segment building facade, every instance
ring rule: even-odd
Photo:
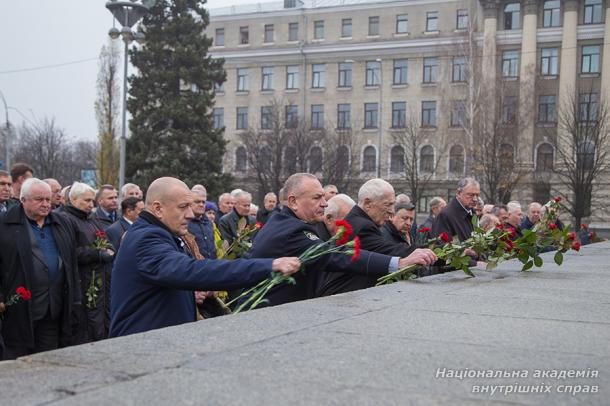
[[[544,200],[551,194],[548,181],[554,163],[558,126],[557,113],[560,102],[576,92],[581,103],[597,104],[610,85],[610,22],[605,18],[610,1],[596,0],[507,1],[495,0],[413,0],[391,1],[335,0],[286,1],[230,7],[210,11],[210,23],[205,32],[212,39],[211,56],[224,58],[227,80],[216,92],[215,125],[224,128],[228,145],[223,167],[245,186],[251,176],[245,156],[249,153],[241,143],[239,134],[251,128],[264,128],[270,104],[282,103],[287,121],[295,115],[307,121],[312,128],[322,125],[351,129],[358,139],[357,151],[353,151],[359,181],[353,184],[356,190],[365,179],[380,176],[392,182],[398,191],[406,188],[404,168],[410,157],[401,141],[410,128],[417,128],[417,167],[428,180],[419,202],[419,211],[427,211],[427,200],[436,195],[452,197],[457,180],[470,172],[476,158],[469,153],[473,140],[469,130],[470,114],[490,99],[500,121],[509,126],[515,117],[520,124],[502,144],[521,176],[511,196],[523,201]]]

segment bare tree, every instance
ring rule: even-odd
[[[99,147],[96,159],[97,167],[97,179],[99,184],[116,184],[118,180],[118,148],[116,140],[120,96],[119,83],[119,75],[120,53],[116,41],[109,41],[108,45],[102,47],[99,58],[99,69],[97,81],[97,98],[95,102],[95,109],[98,126],[98,137]]]

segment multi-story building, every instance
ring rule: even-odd
[[[266,107],[277,101],[286,104],[286,116],[297,114],[313,123],[332,122],[335,127],[350,127],[359,133],[358,170],[362,181],[376,175],[390,180],[399,191],[404,188],[405,149],[396,141],[414,119],[421,130],[418,142],[419,170],[432,175],[419,205],[420,212],[426,210],[428,198],[437,195],[452,197],[457,179],[470,171],[469,132],[464,125],[464,102],[474,104],[472,83],[479,82],[478,92],[503,93],[500,101],[492,97],[499,116],[509,124],[515,116],[521,124],[505,146],[518,171],[525,173],[511,196],[525,201],[546,199],[549,195],[548,183],[537,181],[548,176],[555,159],[558,104],[571,93],[577,92],[581,104],[596,105],[610,85],[610,21],[606,16],[610,1],[596,0],[505,1],[496,0],[286,0],[281,2],[212,9],[207,35],[213,38],[212,56],[224,58],[228,81],[216,92],[215,125],[225,127],[225,137],[229,141],[223,167],[245,182],[248,176],[248,167],[244,158],[248,152],[240,142],[239,132],[251,127],[259,128],[265,120]]]

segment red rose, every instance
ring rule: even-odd
[[[448,233],[444,232],[443,232],[439,234],[439,239],[445,243],[449,243],[450,239]]]
[[[431,231],[432,230],[428,227],[424,227],[420,229],[419,232],[422,233],[427,233]]]
[[[101,231],[96,231],[95,234],[96,237],[101,239],[105,239],[106,238],[106,234],[105,232],[100,230]]]
[[[16,292],[19,296],[23,296],[27,290],[22,286],[20,286],[16,288]]]
[[[337,233],[335,234],[339,236],[336,242],[337,246],[343,245],[348,242],[349,238],[353,233],[353,229],[347,221],[343,220],[336,220],[335,224],[337,228]]]
[[[588,228],[586,224],[582,223],[581,226],[582,229],[587,230],[588,230]]]
[[[21,296],[24,301],[30,300],[31,298],[31,291],[27,290],[25,290],[25,291]]]
[[[506,240],[505,242],[507,246],[507,251],[512,251],[514,249],[514,245],[513,241],[509,240]]]
[[[562,198],[559,196],[558,196],[554,198],[554,201],[557,203],[561,202]]]
[[[581,247],[581,244],[577,241],[576,241],[572,243],[571,248],[576,251],[579,251]]]
[[[494,227],[499,230],[504,230],[504,226],[501,224],[499,224]]]
[[[568,240],[571,241],[575,240],[576,236],[575,232],[569,232],[567,235]]]
[[[263,227],[263,223],[261,222],[256,222],[255,226],[257,229],[261,229]]]
[[[360,240],[358,236],[355,236],[353,240],[354,242],[354,252],[352,256],[351,261],[354,262],[358,260],[360,256],[361,252],[361,244]]]
[[[548,226],[549,229],[551,230],[555,230],[557,227],[558,226],[554,223],[550,223]]]
[[[511,227],[508,228],[509,236],[512,238],[516,237],[517,234],[515,228]]]

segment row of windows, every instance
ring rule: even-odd
[[[547,0],[542,2],[542,19],[541,24],[543,28],[557,27],[561,26],[561,0]],[[514,30],[521,29],[521,4],[517,2],[506,3],[503,9],[503,19],[504,23],[503,28],[506,30]],[[582,20],[583,24],[594,24],[601,23],[603,18],[602,11],[602,0],[585,0]]]
[[[585,45],[581,47],[580,70],[581,74],[596,74],[600,73],[601,69],[600,59],[601,55],[601,45]],[[559,48],[553,47],[540,49],[540,56],[539,71],[542,76],[555,76],[559,74],[559,65],[558,61],[559,55]],[[501,71],[504,78],[519,77],[519,68],[520,50],[507,50],[502,53]]]
[[[579,113],[581,122],[591,122],[597,120],[599,101],[599,95],[595,93],[580,93],[579,98]],[[557,99],[555,95],[539,95],[538,100],[538,111],[537,122],[542,123],[557,123]],[[407,127],[407,103],[403,101],[396,101],[391,103],[391,128],[400,129]],[[437,101],[421,101],[421,127],[437,127]],[[516,96],[505,96],[502,103],[502,124],[511,124],[515,122],[517,116],[518,100]],[[465,100],[454,100],[451,107],[450,122],[450,127],[460,127],[467,124]],[[364,129],[376,129],[379,125],[379,103],[364,103]],[[312,104],[310,108],[310,129],[322,129],[326,127],[325,114],[325,106],[321,104]],[[337,104],[336,128],[341,129],[351,129],[351,104],[347,103]],[[293,128],[297,126],[299,118],[297,105],[286,105],[284,111],[284,127]],[[262,106],[260,116],[261,129],[272,129],[276,118],[272,106]],[[241,130],[248,129],[248,107],[236,107],[236,129]],[[213,122],[214,128],[219,129],[224,127],[224,108],[219,107],[213,109]]]
[[[554,159],[554,147],[548,143],[542,143],[536,149],[536,155],[535,168],[537,172],[545,173],[553,171]],[[448,162],[448,172],[455,175],[463,175],[465,168],[465,154],[463,145],[455,144],[449,149]],[[434,173],[438,164],[434,147],[430,145],[425,145],[420,148],[418,155],[418,170],[425,173]],[[404,173],[406,158],[405,147],[395,144],[390,151],[390,173]],[[375,172],[377,168],[377,148],[370,145],[362,149],[361,166],[361,172]],[[323,149],[318,146],[314,146],[310,149],[307,159],[307,170],[311,173],[320,172],[323,166]],[[502,144],[499,148],[500,166],[507,170],[512,170],[514,163],[514,147],[510,144]],[[247,149],[243,146],[238,146],[235,151],[235,170],[244,173],[247,169]],[[292,169],[296,161],[295,156],[295,151],[293,147],[286,147],[284,154],[284,166],[288,173],[293,173]],[[585,165],[593,160],[594,151],[588,146],[578,150],[578,160]],[[271,170],[272,155],[268,147],[263,147],[257,153],[262,162],[268,162],[270,172]],[[349,162],[349,147],[340,145],[336,152],[343,162]]]

